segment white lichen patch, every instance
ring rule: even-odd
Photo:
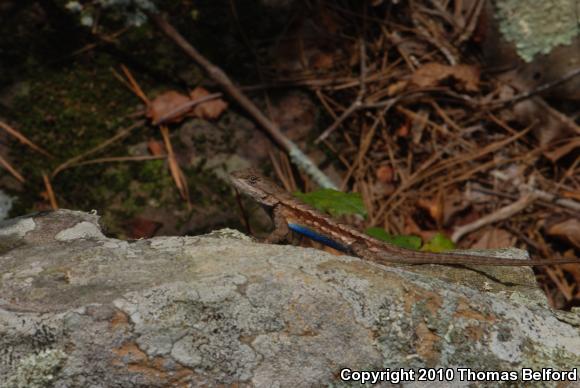
[[[149,240],[150,246],[153,249],[159,250],[168,253],[174,253],[181,252],[183,248],[184,244],[184,239],[181,237],[155,237]]]
[[[59,241],[67,241],[79,239],[85,239],[92,238],[101,239],[105,237],[101,232],[98,226],[91,222],[83,221],[70,228],[63,230],[56,235],[55,239]]]
[[[246,241],[252,241],[252,239],[246,235],[237,230],[229,228],[223,228],[218,230],[213,231],[203,236],[204,237],[214,238],[227,239],[236,239]]]
[[[22,238],[29,232],[35,229],[35,221],[31,218],[18,218],[16,219],[10,220],[0,223],[0,236],[13,236],[18,238]]]
[[[137,251],[133,248],[129,242],[120,240],[112,239],[103,239],[102,242],[102,247],[108,250],[113,250],[123,257],[128,258],[134,258],[138,257]]]
[[[495,313],[501,316],[506,323],[506,327],[511,327],[510,335],[506,337],[499,332],[492,340],[491,347],[496,355],[505,360],[512,362],[520,361],[521,353],[514,353],[514,349],[522,349],[523,344],[533,337],[537,346],[547,349],[561,349],[571,354],[580,355],[580,338],[578,334],[578,330],[560,321],[553,315],[549,315],[548,310],[524,305],[519,306],[512,302],[507,304],[500,300],[491,300]],[[508,322],[512,322],[514,326],[507,326]],[[558,335],[552,335],[556,331]]]
[[[513,42],[519,56],[528,63],[538,54],[547,54],[558,45],[570,45],[575,37],[579,35],[576,0],[560,0],[556,3],[541,0],[504,0],[495,2],[497,9],[496,15],[500,25],[500,30],[507,41]]]
[[[67,356],[63,351],[55,349],[49,349],[41,352],[37,354],[31,355],[22,359],[13,375],[7,380],[5,387],[14,388],[20,387],[35,388],[48,387],[52,386],[56,374],[61,368]]]

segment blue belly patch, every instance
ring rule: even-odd
[[[293,223],[288,223],[289,229],[293,231],[325,245],[344,252],[348,252],[348,248],[345,246],[326,236],[320,234],[302,225]]]

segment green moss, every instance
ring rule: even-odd
[[[12,151],[17,155],[31,155],[19,161],[19,171],[32,182],[41,182],[40,176],[42,172],[50,172],[61,163],[94,147],[114,135],[128,121],[123,119],[129,112],[132,105],[126,102],[135,98],[117,81],[107,67],[89,68],[79,65],[75,65],[57,72],[48,70],[29,80],[29,94],[15,98],[12,121],[17,124],[19,130],[38,145],[49,151],[55,157],[51,159],[39,154],[20,144],[13,144]]]
[[[5,43],[9,61],[0,64],[0,84],[11,85],[10,104],[6,103],[7,120],[34,142],[53,154],[54,158],[46,157],[17,142],[10,145],[11,160],[26,180],[23,188],[13,184],[15,191],[9,193],[16,197],[11,216],[26,214],[46,205],[42,172],[49,174],[59,165],[92,149],[135,121],[135,117],[130,115],[141,108],[141,101],[114,76],[111,70],[126,64],[146,94],[152,98],[156,93],[168,90],[186,91],[184,86],[191,88],[204,81],[205,76],[183,53],[158,34],[151,25],[131,29],[119,36],[114,46],[100,45],[79,55],[69,55],[87,42],[82,37],[72,43],[79,45],[55,54],[54,37],[63,32],[55,26],[24,22],[36,19],[33,12],[20,14],[23,20],[11,21],[0,27],[0,44]],[[138,162],[113,162],[70,167],[60,172],[51,182],[60,207],[89,211],[95,209],[101,214],[109,235],[123,237],[124,224],[148,209],[162,208],[161,214],[179,214],[185,222],[189,215],[186,203],[180,196],[164,159]],[[176,26],[196,48],[213,60],[241,84],[249,73],[240,63],[253,63],[255,59],[242,42],[238,27],[233,21],[229,4],[206,0],[194,4],[165,1],[159,3],[164,10],[181,17],[174,18]],[[212,174],[203,173],[204,157],[210,170],[219,166],[221,155],[231,155],[235,150],[235,124],[229,125],[235,115],[226,113],[219,124],[196,121],[190,144],[180,144],[178,135],[172,137],[174,148],[181,155],[195,155],[197,161],[180,163],[187,180],[194,211],[223,206],[223,196],[230,197],[230,189]],[[129,136],[98,153],[91,155],[87,159],[142,154],[145,141],[160,138],[158,129],[146,126],[133,131]],[[258,0],[252,0],[252,6],[238,7],[238,18],[242,25],[264,29],[266,23],[255,24],[256,14],[265,11]],[[99,26],[106,32],[117,31],[121,26],[103,14]],[[196,21],[181,16],[190,14],[192,10],[200,11]],[[243,28],[253,34],[272,37],[254,29]],[[139,152],[131,153],[132,145],[138,145]],[[198,131],[198,126],[205,126],[203,131]],[[270,27],[280,26],[272,21]]]
[[[133,122],[125,117],[135,109],[138,99],[119,82],[110,71],[111,62],[104,55],[89,66],[78,62],[57,72],[48,68],[28,80],[28,93],[22,93],[15,98],[11,121],[15,123],[20,131],[38,145],[49,151],[55,158],[45,157],[20,144],[12,144],[11,149],[14,155],[21,155],[17,163],[17,168],[27,179],[25,194],[16,193],[17,198],[12,215],[27,213],[34,209],[34,204],[39,200],[38,194],[44,190],[41,176],[42,172],[49,173],[65,161],[84,153],[114,136],[120,129]],[[133,180],[148,176],[149,184],[158,186],[169,181],[161,179],[163,161],[150,161],[139,163],[114,163],[87,165],[68,168],[51,180],[60,206],[85,210],[97,209],[102,212],[111,204],[117,202],[130,203],[124,218],[137,210],[127,189]],[[131,136],[107,149],[101,154],[90,155],[92,158],[115,155],[126,156],[127,143],[143,141],[143,136]],[[147,173],[139,174],[144,165]],[[142,134],[147,129],[141,129]]]

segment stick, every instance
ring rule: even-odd
[[[170,24],[162,17],[159,14],[149,13],[149,17],[160,30],[182,50],[200,66],[204,69],[211,78],[221,86],[223,90],[243,108],[269,133],[279,146],[283,148],[290,156],[291,160],[300,168],[310,176],[319,185],[324,188],[328,188],[337,189],[336,185],[325,175],[318,168],[297,146],[280,131],[279,127],[261,112],[258,108],[231,80],[223,71],[208,60],[200,53]]]

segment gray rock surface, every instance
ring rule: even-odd
[[[522,368],[572,370],[580,365],[579,314],[552,312],[536,287],[530,268],[454,268],[443,266],[382,266],[346,256],[336,256],[320,251],[289,246],[257,244],[237,231],[223,230],[199,237],[164,237],[128,242],[105,237],[101,232],[96,215],[64,210],[10,220],[0,227],[0,387],[143,387],[239,385],[265,387],[342,385],[341,369],[383,371],[416,368],[443,368],[443,377],[455,377],[454,386],[466,386],[472,383],[459,380],[460,368],[488,371],[520,372]],[[417,373],[405,386],[424,386]],[[429,386],[450,386],[444,382],[432,382]]]

